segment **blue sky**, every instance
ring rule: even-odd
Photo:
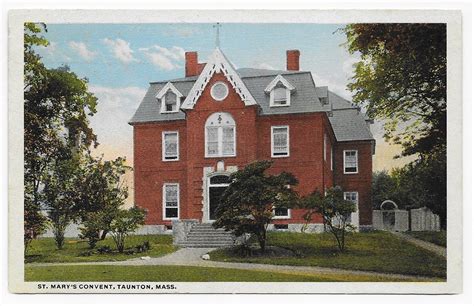
[[[37,48],[46,66],[51,68],[66,64],[81,77],[87,77],[89,81],[89,89],[99,98],[98,113],[91,118],[91,124],[97,135],[100,145],[97,153],[104,154],[106,158],[114,158],[118,156],[126,156],[128,161],[132,161],[133,140],[132,127],[127,124],[141,101],[149,82],[184,77],[184,51],[198,51],[200,62],[204,62],[215,47],[215,30],[212,24],[182,24],[47,24],[48,32],[43,35],[51,42],[47,48]],[[352,74],[352,64],[357,61],[358,56],[349,54],[344,46],[345,36],[339,29],[345,26],[340,24],[258,24],[222,24],[220,31],[220,47],[232,63],[239,68],[246,67],[276,69],[286,69],[286,50],[299,49],[301,53],[300,64],[301,70],[312,71],[316,86],[329,86],[329,89],[350,100],[351,95],[346,86]],[[399,152],[399,148],[384,143],[381,137],[380,124],[376,124],[372,130],[378,142],[378,146],[374,160],[374,169],[390,168],[394,165],[399,165],[400,161],[392,161],[392,156]]]

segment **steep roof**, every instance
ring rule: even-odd
[[[333,130],[338,141],[373,140],[365,114],[349,101],[328,90],[327,86],[316,87],[310,71],[291,71],[245,68],[235,69],[238,75],[260,108],[259,115],[293,114],[316,112],[327,112],[332,114],[329,118]],[[156,97],[157,93],[170,82],[187,98],[198,77],[189,77],[155,82],[151,82],[147,92],[136,112],[130,121],[130,124],[179,120],[185,120],[185,114],[182,110],[176,113],[160,113],[160,104]],[[283,107],[270,107],[269,95],[264,90],[278,74],[282,76],[295,87],[291,97],[291,105]],[[328,98],[325,104],[323,98]]]
[[[365,114],[360,111],[360,109],[355,106],[349,101],[328,90],[329,103],[333,106],[332,115],[328,117],[337,140],[338,141],[370,140],[374,139],[370,129],[368,119]]]

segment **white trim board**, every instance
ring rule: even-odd
[[[216,48],[210,57],[206,65],[191,89],[188,95],[184,101],[181,108],[184,109],[193,109],[199,98],[212,77],[216,73],[222,72],[226,77],[228,81],[239,95],[246,106],[253,105],[257,105],[257,103],[243,82],[233,66],[226,58],[220,49]]]

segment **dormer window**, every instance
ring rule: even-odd
[[[181,99],[183,96],[172,83],[168,82],[158,93],[156,97],[161,104],[160,111],[162,113],[174,113],[179,112]]]
[[[170,90],[164,95],[165,112],[176,112],[178,109],[178,103],[176,94],[175,94]]]
[[[270,97],[270,107],[289,106],[291,102],[291,94],[295,89],[287,80],[280,75],[279,75],[266,87],[265,91]]]

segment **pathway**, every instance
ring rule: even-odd
[[[395,235],[409,242],[434,253],[441,256],[445,258],[447,257],[447,249],[444,247],[425,241],[416,238],[409,235],[398,232],[391,232]]]
[[[205,267],[228,268],[261,271],[295,274],[306,274],[310,275],[331,274],[357,275],[401,279],[416,279],[420,281],[433,281],[434,278],[418,276],[362,271],[320,267],[316,266],[300,266],[278,265],[247,263],[223,262],[204,260],[200,257],[215,249],[209,248],[182,248],[175,252],[164,256],[146,259],[136,258],[124,261],[100,262],[52,263],[35,263],[27,264],[27,266],[46,266],[69,265],[109,265],[132,266],[159,265],[169,265],[190,266]]]

